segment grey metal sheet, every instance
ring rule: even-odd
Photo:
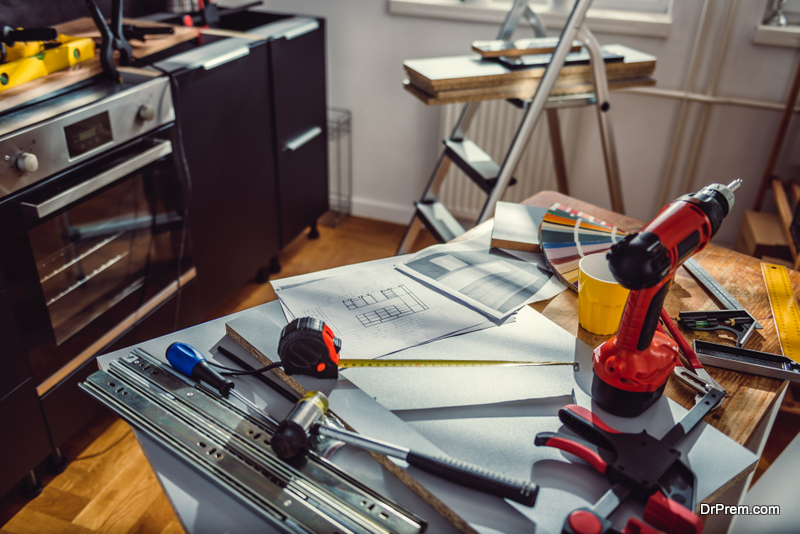
[[[573,356],[581,365],[581,372],[571,376],[574,384],[559,395],[525,396],[516,400],[507,399],[481,406],[458,404],[428,409],[402,410],[392,413],[346,379],[336,381],[302,377],[298,380],[305,388],[322,390],[329,395],[331,407],[359,432],[402,445],[430,452],[441,450],[459,458],[518,477],[531,478],[541,486],[538,504],[530,509],[470,490],[413,469],[413,476],[481,532],[510,532],[531,531],[531,525],[523,516],[528,516],[536,525],[536,533],[559,532],[566,513],[576,508],[593,504],[610,485],[591,468],[553,449],[534,447],[533,438],[538,431],[557,431],[562,426],[555,413],[562,403],[571,402],[572,391],[577,404],[589,407],[614,427],[624,431],[638,431],[644,428],[659,438],[687,411],[664,397],[642,416],[630,419],[611,416],[592,404],[588,391],[591,383],[590,353],[569,333],[557,327],[537,330],[540,321],[529,310],[518,316],[520,353],[530,350],[539,332],[551,347],[573,347]],[[285,322],[279,303],[275,302],[141,344],[143,348],[162,360],[167,346],[174,341],[185,341],[215,356],[215,347],[220,344],[246,359],[244,351],[224,334],[224,322],[230,322],[252,343],[268,355],[275,352],[280,328]],[[698,476],[698,497],[702,500],[756,461],[757,457],[708,425],[702,424],[679,446]],[[392,477],[386,477],[359,460],[346,447],[331,459],[374,487],[428,519],[418,498],[415,504],[400,498],[408,490]],[[291,404],[251,378],[237,379],[237,389],[261,406],[268,402],[267,410],[279,419],[288,412]],[[126,350],[100,357],[101,365],[106,366],[109,359],[125,354]],[[633,510],[629,508],[618,516],[623,521]],[[452,340],[438,342],[444,352]],[[430,532],[443,531],[432,525]],[[178,480],[176,484],[182,487],[186,482]]]

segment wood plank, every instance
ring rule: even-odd
[[[54,484],[48,484],[43,489],[42,493],[36,498],[31,501],[27,508],[52,516],[64,521],[72,522],[90,502],[90,498],[58,489]]]
[[[427,105],[440,105],[491,100],[512,99],[529,100],[533,98],[538,87],[538,81],[496,86],[490,86],[474,89],[446,91],[440,91],[433,95],[426,92],[407,80],[403,88]],[[594,92],[594,85],[590,83],[580,83],[572,85],[561,85],[553,88],[550,94],[554,97],[590,94]],[[652,78],[645,77],[632,79],[609,81],[608,86],[611,91],[621,90],[636,87],[654,86],[657,82]]]
[[[119,419],[111,427],[86,449],[82,455],[71,462],[66,471],[52,482],[57,488],[86,497],[93,497],[115,478],[120,470],[126,468],[131,462],[136,460],[136,452],[140,450],[136,441],[127,423]]]
[[[184,532],[183,528],[177,520],[174,520],[169,522],[165,528],[161,532],[161,534],[183,534]]]
[[[10,521],[0,529],[0,534],[28,534],[32,533],[41,534],[92,534],[93,531],[84,527],[26,507]]]
[[[552,54],[560,41],[559,37],[540,37],[536,38],[520,39],[514,41],[494,40],[473,41],[472,46],[472,50],[485,58],[504,57],[517,57],[525,55]],[[569,52],[577,52],[581,50],[582,46],[579,41],[574,40]]]
[[[793,212],[789,203],[783,184],[776,176],[770,183],[774,196],[782,226],[782,229],[793,259],[797,259],[798,255],[797,247],[795,247],[794,240],[790,232],[791,223],[793,218]]]
[[[404,67],[413,84],[434,95],[437,91],[481,87],[488,85],[498,85],[530,79],[541,79],[546,69],[542,67],[518,69],[511,69],[497,62],[484,60],[479,55],[471,55],[408,60],[404,62]],[[655,71],[656,60],[654,56],[620,45],[609,45],[602,47],[609,52],[624,56],[624,61],[605,63],[608,80],[617,79],[634,78],[650,76]],[[567,65],[562,68],[560,77],[576,76],[584,80],[592,80],[591,65]]]
[[[128,503],[133,499],[142,497],[140,484],[148,482],[148,476],[151,483],[155,483],[155,479],[145,459],[142,450],[137,448],[136,452],[131,456],[130,460],[124,468],[113,470],[114,478],[98,493],[94,496],[90,504],[73,520],[73,524],[79,525],[95,531],[101,530],[106,531],[104,527],[106,523],[115,521],[114,516],[118,515],[123,509],[122,505]],[[135,523],[136,517],[131,523]],[[140,493],[135,493],[136,489]]]
[[[161,532],[168,528],[171,523],[176,523],[176,516],[167,498],[163,492],[156,492],[152,484],[148,490],[152,493],[156,493],[156,497],[150,504],[147,509],[128,530],[128,534],[148,534],[156,532]]]
[[[156,500],[160,498],[166,500],[163,493],[153,491],[153,487],[158,485],[156,477],[150,467],[146,465],[137,469],[137,474],[141,474],[139,481],[123,499],[117,501],[117,505],[113,507],[113,511],[95,532],[113,534],[121,532],[131,532],[134,526],[140,523],[140,519],[145,515]],[[171,513],[161,513],[161,520],[163,521],[162,528],[174,517]],[[132,486],[136,482],[133,480],[127,481],[123,480],[123,484]],[[99,521],[100,517],[92,517],[90,522],[94,524]]]
[[[147,36],[144,42],[136,40],[128,41],[131,46],[134,58],[143,58],[162,51],[181,43],[196,38],[199,34],[201,29],[133,19],[123,18],[123,23],[136,25],[144,27],[165,27],[173,29],[174,34],[161,34]],[[101,39],[100,33],[91,17],[83,17],[55,26],[60,34],[78,37],[91,37],[99,43]]]

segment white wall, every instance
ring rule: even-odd
[[[365,0],[265,0],[264,10],[311,14],[327,18],[329,106],[347,108],[353,113],[353,214],[406,224],[412,214],[412,202],[420,196],[440,152],[439,108],[426,106],[402,89],[404,59],[467,54],[472,40],[494,38],[498,24],[470,23],[389,15],[387,1]],[[744,211],[751,207],[780,117],[780,111],[718,105],[710,106],[705,136],[692,140],[702,103],[689,105],[688,123],[676,164],[676,185],[669,191],[671,199],[679,194],[691,142],[702,143],[691,188],[741,177],[746,183],[737,195],[737,206],[720,231],[718,242],[734,243]],[[617,142],[627,214],[647,221],[658,209],[657,201],[681,104],[679,100],[634,94],[613,93],[611,115]],[[719,84],[718,95],[784,103],[794,73],[796,50],[752,45],[752,34],[765,9],[762,0],[740,0],[738,4]],[[667,39],[596,34],[601,43],[620,43],[655,55],[659,59],[655,75],[659,88],[683,90],[702,5],[700,0],[674,0],[672,33]],[[610,208],[593,108],[568,111],[581,114],[578,139],[565,139],[565,143],[577,143],[580,148],[568,165],[572,196]],[[713,57],[731,1],[711,0],[707,51],[693,92],[705,92]],[[787,177],[799,170],[797,126],[792,125],[778,172]],[[239,0],[226,0],[229,6]]]

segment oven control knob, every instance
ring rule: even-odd
[[[137,118],[142,121],[151,121],[155,119],[156,113],[155,109],[152,105],[144,104],[139,107],[137,114]]]
[[[23,172],[34,172],[38,169],[39,165],[38,159],[36,155],[29,153],[21,153],[16,160],[16,165],[17,169]]]

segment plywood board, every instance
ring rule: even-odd
[[[439,105],[479,101],[505,99],[512,99],[528,100],[534,98],[540,80],[533,80],[529,82],[515,83],[449,91],[440,91],[434,94],[427,93],[409,81],[404,82],[404,88],[427,105]],[[594,92],[594,86],[590,81],[571,85],[556,86],[551,92],[551,97],[581,95]],[[615,81],[609,81],[609,90],[619,90],[634,87],[653,86],[657,82],[652,78],[645,77]]]
[[[494,40],[474,41],[472,44],[472,50],[478,53],[483,57],[515,57],[532,54],[548,54],[553,52],[561,39],[554,37],[543,37],[541,38],[520,39],[513,41]],[[575,53],[581,49],[580,42],[574,41],[570,51]]]
[[[477,55],[408,60],[404,62],[404,67],[411,83],[426,92],[435,96],[438,91],[483,87],[490,85],[500,85],[527,80],[540,80],[545,71],[545,67],[540,67],[521,69],[511,69],[495,61],[485,60]],[[608,45],[602,48],[606,51],[624,56],[624,61],[607,63],[606,70],[608,81],[632,78],[650,77],[655,70],[656,60],[654,56],[620,45]],[[586,82],[592,79],[591,66],[585,65],[563,66],[560,77],[578,77]]]

